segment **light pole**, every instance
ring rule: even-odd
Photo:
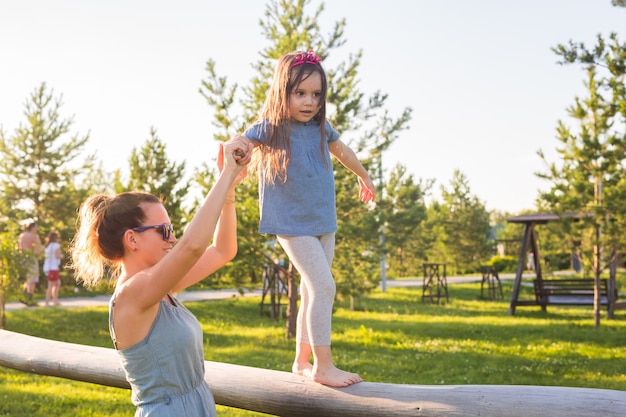
[[[385,208],[381,204],[380,218],[381,222],[380,229],[380,235],[381,257],[380,265],[381,267],[381,289],[383,293],[386,291],[386,261],[385,238],[385,225],[386,219],[384,213],[381,211]],[[383,202],[382,201],[383,197],[384,185],[383,181],[382,158],[382,152],[383,151],[379,150],[378,155],[378,165],[379,187],[379,201]]]

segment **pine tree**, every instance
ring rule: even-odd
[[[580,242],[584,261],[593,272],[597,282],[603,270],[616,262],[617,248],[623,247],[626,242],[623,231],[626,226],[626,208],[623,203],[626,199],[626,173],[623,168],[626,161],[626,100],[626,44],[620,43],[616,34],[612,33],[606,41],[601,34],[597,36],[597,44],[590,50],[583,44],[570,41],[568,45],[559,45],[552,50],[561,58],[560,64],[580,64],[586,72],[585,84],[587,96],[583,98],[575,97],[574,104],[567,108],[569,117],[576,123],[572,128],[562,121],[558,121],[557,136],[561,146],[557,150],[561,158],[559,163],[548,163],[548,170],[537,174],[552,183],[552,189],[540,195],[545,205],[557,213],[576,212],[576,223],[572,220],[562,222],[562,230],[571,241]],[[600,325],[600,306],[597,293],[594,311],[596,326]],[[545,160],[543,152],[539,151],[539,155]]]
[[[150,193],[161,198],[173,225],[180,229],[180,234],[189,220],[183,206],[184,201],[189,191],[190,182],[184,179],[186,162],[177,163],[168,160],[166,145],[158,136],[155,128],[151,128],[149,137],[140,149],[134,148],[129,159],[130,172],[128,181],[123,185],[120,172],[116,172],[116,179],[115,192],[134,191],[142,191]]]
[[[486,262],[491,254],[491,246],[489,240],[491,229],[489,215],[484,205],[476,196],[472,194],[466,177],[460,170],[455,170],[453,177],[448,188],[442,186],[442,202],[437,220],[443,232],[439,238],[442,246],[446,248],[446,263],[451,263],[457,273],[466,273],[480,270],[480,266]]]
[[[30,219],[39,221],[42,234],[53,228],[61,232],[62,239],[67,239],[73,234],[76,210],[94,184],[93,179],[100,175],[94,167],[94,155],[85,155],[84,151],[89,135],[70,134],[73,118],[63,119],[60,113],[62,105],[62,96],[54,97],[54,90],[48,90],[44,82],[29,95],[24,112],[27,121],[19,126],[11,137],[0,131],[0,183],[2,188],[0,198],[3,214],[12,220],[19,221]]]

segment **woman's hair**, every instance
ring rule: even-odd
[[[47,246],[51,243],[54,242],[58,242],[59,238],[59,233],[55,231],[51,231],[47,236],[45,242],[45,246]]]
[[[80,208],[77,223],[77,232],[70,248],[72,267],[75,271],[76,280],[83,283],[87,286],[96,286],[105,276],[109,279],[119,273],[120,262],[124,255],[124,248],[122,237],[125,230],[142,225],[146,218],[145,212],[141,206],[142,203],[161,203],[160,199],[151,194],[143,192],[127,192],[116,195],[97,194],[91,197],[84,202]]]
[[[266,131],[266,141],[259,146],[260,155],[256,161],[256,168],[266,181],[273,184],[279,178],[286,181],[286,169],[291,156],[290,141],[290,129],[291,121],[289,111],[289,102],[292,91],[298,87],[300,83],[314,73],[320,74],[322,82],[320,101],[320,109],[313,119],[320,124],[320,153],[324,152],[326,117],[327,78],[325,72],[320,63],[321,59],[312,52],[293,51],[284,55],[279,59],[274,72],[273,80],[266,98],[259,118],[264,124]]]

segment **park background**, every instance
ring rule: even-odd
[[[597,35],[623,31],[626,9],[611,6],[611,0],[533,0],[522,2],[487,0],[464,1],[344,0],[324,2],[325,12],[318,17],[322,32],[329,32],[336,21],[346,19],[345,44],[326,57],[329,68],[363,50],[359,88],[368,95],[377,90],[390,94],[387,107],[393,115],[408,106],[414,110],[412,122],[385,154],[383,162],[388,170],[399,162],[418,178],[434,178],[439,186],[448,182],[457,168],[467,176],[471,189],[488,209],[514,213],[533,208],[537,190],[548,186],[533,174],[545,167],[536,152],[541,148],[551,157],[555,156],[557,120],[567,120],[566,109],[583,90],[584,71],[579,67],[561,66],[551,48],[572,40],[594,45]],[[148,138],[152,126],[167,145],[169,158],[193,168],[215,156],[211,110],[198,92],[208,58],[216,60],[217,71],[233,83],[246,84],[256,72],[252,66],[267,43],[257,23],[264,17],[266,2],[254,0],[218,1],[205,0],[84,2],[77,0],[9,0],[0,4],[0,36],[4,40],[0,57],[0,126],[10,134],[23,120],[23,106],[29,93],[43,82],[64,98],[63,115],[74,116],[73,132],[90,133],[88,149],[95,150],[108,169],[125,169],[130,152]],[[322,3],[312,2],[309,10]]]
[[[593,16],[624,17],[624,3],[573,2],[560,8],[529,5],[518,8],[487,3],[475,8],[452,7],[443,14],[455,30],[433,24],[426,16],[442,16],[434,2],[417,2],[398,10],[413,20],[394,24],[395,31],[376,30],[372,50],[384,33],[394,33],[394,47],[375,49],[376,62],[366,61],[366,47],[350,47],[348,18],[329,10],[324,2],[300,1],[270,1],[256,14],[257,36],[243,36],[244,15],[221,31],[238,33],[227,40],[256,39],[258,50],[250,53],[229,44],[229,62],[246,61],[253,74],[248,80],[214,58],[212,46],[228,43],[215,35],[203,48],[204,72],[195,80],[194,95],[204,102],[205,114],[194,113],[195,106],[174,105],[182,114],[168,111],[180,95],[167,93],[169,88],[188,92],[189,73],[178,73],[198,51],[188,46],[207,38],[191,29],[205,27],[182,19],[189,41],[170,39],[167,34],[181,36],[175,25],[157,25],[158,17],[170,21],[169,11],[207,13],[206,4],[186,3],[174,9],[161,2],[146,8],[78,4],[68,1],[48,10],[44,4],[11,3],[3,17],[18,40],[11,50],[18,55],[4,68],[15,73],[1,80],[8,86],[41,77],[27,95],[14,129],[0,128],[0,172],[5,254],[11,255],[12,239],[26,222],[38,220],[42,234],[58,229],[66,246],[73,238],[76,209],[89,194],[142,189],[162,197],[174,225],[182,232],[198,200],[209,189],[215,177],[214,154],[217,144],[243,129],[257,117],[277,58],[288,50],[312,48],[322,55],[329,80],[328,117],[358,154],[379,188],[377,202],[362,206],[356,198],[358,185],[345,169],[335,166],[339,230],[334,270],[340,296],[352,298],[376,287],[382,279],[420,274],[423,262],[446,262],[450,275],[476,272],[487,263],[505,271],[514,269],[520,256],[520,226],[508,223],[509,216],[535,210],[562,213],[587,213],[578,225],[561,221],[539,239],[546,271],[568,268],[577,260],[583,274],[601,274],[608,266],[621,263],[624,188],[623,167],[625,136],[624,49],[610,19],[594,20]],[[239,187],[239,256],[225,272],[207,280],[207,285],[228,283],[238,287],[259,285],[261,264],[285,258],[271,237],[258,235],[257,185],[253,178]],[[544,188],[535,188],[535,202],[516,212],[490,209],[475,189],[488,184],[489,192],[524,194],[512,179],[524,176],[512,161],[529,155],[529,151],[544,165],[527,177],[544,181]],[[529,101],[519,88],[534,79],[528,47],[539,63],[547,53],[554,67],[577,78],[571,85],[570,101],[557,111],[542,109],[556,83],[541,84],[541,94]],[[534,150],[526,132],[522,138],[507,134],[537,125],[538,115],[552,117],[555,146],[550,146],[546,134],[541,134],[543,147]],[[68,114],[66,89],[92,101],[78,106],[84,114],[98,115],[98,122],[87,117],[95,132],[77,114]],[[449,181],[412,159],[416,153],[438,166],[452,162]],[[502,123],[501,110],[516,120],[497,134],[480,127]],[[388,80],[401,80],[400,103],[382,88]],[[492,91],[507,92],[509,99],[480,104],[479,100]],[[473,183],[469,175],[477,165],[488,169],[490,177]],[[551,12],[556,31],[533,29],[533,23],[542,22]],[[586,24],[578,27],[559,26],[574,16],[584,12]],[[188,119],[208,130],[203,137],[190,135]],[[462,59],[468,53],[491,59],[481,65]],[[18,265],[2,287],[16,288]],[[154,124],[144,125],[144,136],[133,130],[142,125],[147,111]],[[179,131],[160,130],[160,123],[178,122]],[[411,158],[402,162],[393,153],[400,145]],[[35,33],[18,23],[28,16],[34,21]],[[378,76],[361,71],[378,67],[383,71]],[[149,91],[138,102],[136,92],[148,86]],[[126,35],[115,27],[135,30],[136,36]],[[5,118],[14,120],[16,100]],[[516,60],[508,60],[504,51],[516,51]],[[436,153],[427,147],[430,143],[445,147]],[[102,125],[115,130],[101,136]],[[456,116],[478,111],[467,120]],[[47,27],[51,36],[36,35]],[[462,150],[469,143],[476,153]],[[454,140],[444,137],[452,128]],[[106,104],[114,90],[115,102]],[[170,68],[167,76],[157,69]],[[524,105],[517,109],[504,102]],[[142,78],[133,78],[142,67]],[[436,104],[445,96],[446,106]],[[496,169],[494,161],[507,165]],[[34,55],[38,64],[27,62]]]
[[[357,182],[341,167],[336,167],[339,230],[334,270],[340,296],[352,299],[374,288],[387,277],[419,276],[423,262],[446,262],[450,274],[474,273],[487,263],[507,272],[515,268],[520,252],[521,226],[506,222],[513,215],[531,211],[594,212],[594,218],[578,225],[558,224],[539,238],[546,271],[568,268],[579,255],[583,274],[600,273],[619,256],[623,209],[622,147],[624,142],[623,48],[615,30],[626,14],[623,2],[577,2],[517,5],[481,1],[471,7],[460,1],[445,9],[436,2],[405,3],[363,27],[363,16],[371,16],[382,6],[374,1],[343,9],[327,3],[298,0],[223,4],[184,2],[175,7],[164,2],[102,5],[63,1],[53,7],[44,2],[5,3],[2,28],[17,40],[8,46],[2,81],[0,139],[4,252],[11,258],[12,240],[27,221],[38,220],[42,234],[57,228],[65,245],[73,239],[76,209],[89,194],[140,189],[161,196],[180,234],[195,206],[215,178],[214,160],[218,141],[227,139],[256,119],[277,58],[287,50],[313,48],[322,56],[329,79],[328,114],[346,142],[355,149],[378,186],[378,202],[364,206],[357,199]],[[226,271],[206,280],[207,285],[255,286],[260,282],[261,265],[284,257],[271,238],[253,232],[258,228],[257,186],[253,178],[239,188],[239,224],[240,248],[238,257]],[[18,269],[3,283],[9,297],[16,294]],[[518,207],[516,211],[489,208],[488,204],[504,205],[505,200]],[[601,243],[607,248],[599,264],[593,248]],[[229,7],[236,7],[237,20],[228,20]],[[602,243],[590,232],[602,226]],[[533,194],[516,182],[534,183]],[[350,20],[356,19],[354,36]],[[71,282],[71,270],[63,272]]]
[[[287,28],[299,34],[283,48],[310,45],[326,56],[325,68],[348,89],[333,91],[334,120],[381,184],[378,203],[365,207],[358,202],[355,179],[336,166],[340,228],[334,272],[339,296],[334,317],[338,361],[372,381],[417,384],[528,384],[576,386],[625,390],[623,312],[595,327],[591,307],[524,308],[513,317],[506,314],[511,286],[505,282],[503,298],[484,300],[476,283],[452,287],[450,300],[440,304],[420,303],[420,288],[379,290],[381,255],[385,254],[390,279],[420,275],[423,261],[447,262],[450,274],[473,274],[487,261],[506,270],[516,265],[522,230],[505,219],[534,210],[594,212],[585,222],[548,225],[538,233],[547,275],[569,269],[573,248],[618,247],[624,225],[622,168],[624,131],[624,45],[608,37],[622,29],[626,9],[607,1],[502,3],[486,2],[398,2],[395,7],[377,2],[331,2],[305,32],[298,16],[312,16],[321,2],[179,2],[175,7],[159,2],[83,4],[76,2],[23,2],[0,5],[0,34],[9,39],[0,69],[2,216],[1,244],[3,301],[17,297],[21,281],[14,241],[24,221],[38,219],[43,233],[58,228],[66,246],[73,234],[76,207],[90,194],[140,188],[162,195],[180,234],[198,196],[213,182],[217,141],[227,138],[249,115],[238,99],[229,108],[228,87],[237,83],[258,94],[280,49],[276,40],[262,36],[258,21],[267,9],[269,25],[286,15]],[[206,359],[288,371],[294,342],[285,337],[284,324],[259,315],[258,300],[240,298],[212,303],[189,303],[205,327]],[[0,412],[30,415],[127,415],[132,409],[126,392],[1,369]],[[7,329],[51,339],[109,347],[105,308],[61,309],[25,309],[7,314]],[[270,239],[257,234],[256,183],[243,183],[238,193],[240,251],[236,261],[202,284],[207,287],[258,287],[263,264],[280,257]],[[567,108],[595,91],[584,85],[590,63],[605,99],[587,101],[612,126],[588,124],[588,106],[572,117]],[[584,169],[589,161],[606,162],[604,202],[593,190],[598,178]],[[551,181],[539,181],[533,173],[546,167],[536,153],[540,148],[560,167]],[[592,48],[601,41],[616,49],[602,49],[597,62],[583,62],[583,49],[568,44],[570,39]],[[344,16],[346,44],[330,49],[327,36]],[[563,57],[550,49],[560,44],[573,53],[571,65],[557,65]],[[75,289],[70,270],[63,269],[66,296]],[[255,108],[262,94],[236,97]],[[589,126],[604,128],[598,135],[579,137]],[[345,106],[363,90],[362,107]],[[361,110],[372,104],[373,119],[364,122]],[[581,275],[596,267],[588,255]],[[608,72],[602,67],[608,57],[618,64]],[[222,73],[228,77],[225,90],[219,90]],[[557,130],[559,119],[573,128],[569,129]],[[590,231],[602,229],[602,242]],[[620,270],[619,287],[626,285]],[[261,81],[256,91],[251,78]],[[228,415],[256,415],[230,411]]]

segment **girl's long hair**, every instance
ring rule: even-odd
[[[285,181],[287,167],[291,156],[290,131],[291,121],[289,111],[289,101],[291,93],[304,80],[316,72],[321,76],[322,84],[320,100],[320,109],[313,119],[320,124],[320,152],[324,155],[324,145],[326,133],[326,113],[327,79],[325,72],[319,62],[313,63],[305,62],[293,67],[297,57],[302,57],[308,53],[301,51],[295,51],[283,55],[278,61],[274,74],[273,80],[263,106],[260,116],[260,121],[264,127],[267,140],[259,146],[254,165],[259,175],[266,183],[273,184],[278,180]]]

